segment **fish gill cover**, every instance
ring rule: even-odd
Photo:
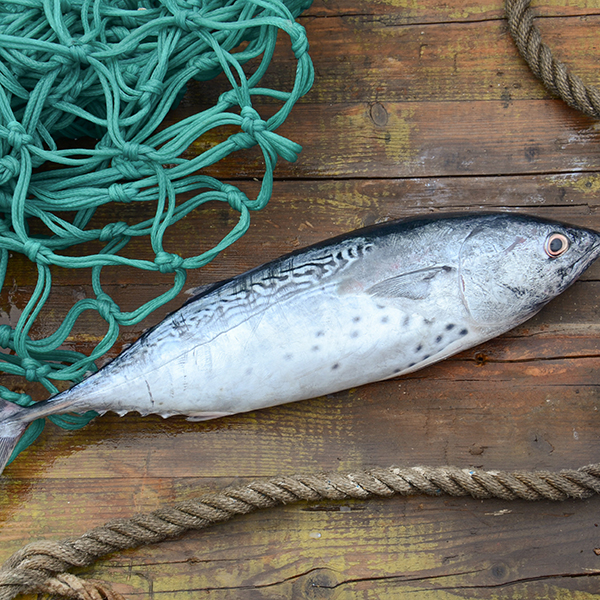
[[[15,252],[26,255],[37,267],[38,282],[15,327],[0,324],[0,371],[42,383],[51,394],[58,391],[52,380],[79,381],[116,342],[120,326],[137,323],[181,292],[188,270],[203,266],[247,231],[250,211],[263,208],[270,198],[277,157],[293,162],[302,147],[275,133],[299,98],[310,89],[314,76],[305,30],[295,19],[312,0],[15,0],[0,3],[0,287],[5,283],[9,258]],[[236,224],[215,246],[199,255],[185,258],[164,250],[163,239],[167,228],[210,200],[224,202],[240,214]],[[33,340],[29,334],[51,291],[51,267],[90,268],[94,297],[79,300],[71,308],[60,327],[50,335]],[[115,265],[174,274],[171,289],[130,312],[123,312],[101,285],[102,268]],[[259,194],[253,200],[237,188],[201,172],[234,152],[259,145],[265,165]],[[160,127],[168,111],[180,102],[191,79],[204,83],[223,72],[231,88],[220,94],[214,105],[167,127]],[[289,92],[260,87],[271,60],[280,30],[289,36],[296,61],[294,84]],[[89,356],[61,348],[81,313],[95,309],[108,324],[107,332]],[[156,217],[139,222],[111,221],[113,211],[105,210],[106,220],[99,228],[92,220],[98,206],[129,203],[153,203]],[[237,131],[196,156],[184,152],[196,139],[225,124]],[[144,260],[123,252],[131,239],[149,235],[154,260]],[[64,428],[81,428],[95,413],[50,418]],[[257,97],[266,97],[279,108],[265,121],[252,105]],[[0,386],[0,397],[23,406],[33,403],[29,396]],[[43,421],[35,421],[21,440],[13,456],[32,442],[43,429]],[[95,241],[99,250],[86,256],[76,245]],[[252,74],[247,74],[242,66],[250,61]],[[83,137],[87,143],[73,141]]]

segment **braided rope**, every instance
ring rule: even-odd
[[[114,552],[161,541],[178,536],[189,530],[196,530],[262,509],[303,501],[358,499],[377,497],[428,495],[471,496],[478,499],[489,498],[535,500],[550,500],[583,499],[600,492],[600,464],[592,464],[576,470],[520,472],[485,471],[478,469],[462,469],[450,466],[434,468],[426,467],[375,469],[346,474],[333,474],[278,477],[228,489],[222,492],[203,495],[199,498],[124,519],[113,520],[91,530],[80,537],[57,542],[45,541],[28,544],[12,556],[0,569],[0,600],[11,600],[21,593],[41,592],[84,600],[122,600],[121,596],[101,582],[80,579],[66,572],[71,568],[88,566],[101,557]]]
[[[532,0],[506,0],[505,6],[510,32],[521,54],[533,72],[545,85],[550,91],[560,97],[570,106],[594,118],[600,118],[600,91],[595,87],[585,85],[581,78],[570,71],[565,64],[553,57],[551,50],[542,41],[540,32],[533,22],[534,14],[529,5]]]

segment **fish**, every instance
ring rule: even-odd
[[[227,280],[203,288],[185,304],[148,331],[113,360],[72,388],[26,408],[0,400],[0,468],[4,466],[29,422],[49,415],[87,411],[171,415],[185,415],[191,420],[212,419],[330,394],[349,388],[405,375],[500,335],[526,321],[572,284],[600,254],[600,232],[531,216],[511,213],[463,213],[390,221],[345,234],[292,253]]]

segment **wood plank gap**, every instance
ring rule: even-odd
[[[595,577],[600,574],[599,572],[593,572],[589,573],[562,573],[543,575],[536,577],[526,577],[498,583],[485,585],[470,585],[443,587],[436,588],[436,591],[470,590],[475,589],[494,589],[508,587],[514,585],[516,585],[559,578],[570,578],[574,579],[583,578]]]
[[[331,175],[319,177],[312,177],[300,176],[292,179],[288,176],[284,177],[274,177],[273,182],[284,183],[292,181],[296,183],[324,183],[328,181],[370,182],[377,181],[416,181],[464,179],[466,180],[481,179],[536,177],[570,176],[584,174],[600,175],[600,171],[596,169],[583,170],[577,171],[570,170],[544,171],[523,171],[518,173],[479,174],[475,173],[430,175],[416,176],[400,175],[388,176],[384,175],[373,177],[365,176]],[[256,182],[256,178],[252,177],[228,177],[226,181]],[[564,204],[545,204],[544,206],[562,207]],[[577,206],[577,204],[571,204],[568,206]]]
[[[299,23],[306,21],[311,22],[322,19],[372,18],[372,21],[385,24],[389,21],[389,27],[402,28],[436,26],[459,25],[466,25],[506,21],[506,17],[499,15],[494,17],[455,20],[439,21],[416,21],[393,23],[381,15],[374,13],[350,13],[348,14],[326,15],[304,15],[298,18]],[[535,19],[540,21],[545,20],[549,21],[559,19],[578,19],[588,17],[600,16],[600,12],[582,12],[582,13],[566,15],[554,15],[536,14]]]

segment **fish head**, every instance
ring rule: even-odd
[[[475,220],[472,228],[461,244],[458,274],[459,293],[466,309],[475,323],[491,332],[508,329],[521,323],[539,311],[543,306],[570,286],[590,265],[600,254],[600,233],[587,229],[565,225],[557,222],[526,216],[504,214],[483,216],[479,221]]]

